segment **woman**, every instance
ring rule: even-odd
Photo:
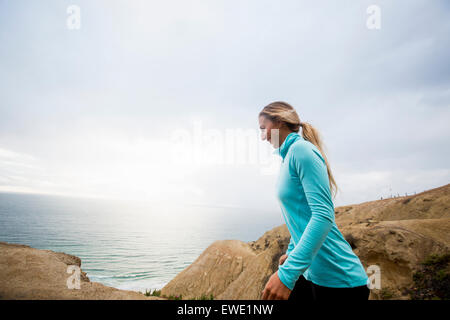
[[[277,188],[277,194],[283,216],[291,236],[286,253],[280,258],[278,271],[271,276],[262,293],[262,299],[307,300],[325,300],[330,299],[367,300],[369,295],[368,278],[360,261],[339,231],[334,219],[334,209],[331,192],[336,193],[337,187],[323,150],[321,140],[316,129],[306,122],[301,122],[294,108],[287,103],[278,101],[268,105],[259,113],[259,122],[263,140],[267,140],[276,148],[275,152],[282,157],[280,172]],[[302,126],[302,135],[297,134]]]

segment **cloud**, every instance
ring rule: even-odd
[[[447,60],[450,52],[448,13],[450,9],[447,1],[377,1],[381,9],[381,30],[375,31],[366,28],[366,9],[372,2],[328,2],[284,1],[282,5],[269,1],[176,1],[168,3],[141,1],[79,1],[83,27],[78,31],[69,31],[65,24],[67,1],[50,1],[46,6],[26,1],[0,2],[0,100],[0,147],[3,151],[0,173],[2,189],[44,192],[215,204],[279,210],[274,194],[275,175],[262,176],[259,164],[231,164],[193,165],[187,161],[175,164],[169,159],[174,147],[171,138],[176,129],[192,130],[192,120],[200,117],[205,129],[216,129],[223,135],[227,129],[258,130],[257,114],[264,105],[276,100],[286,100],[296,108],[302,120],[312,123],[322,133],[332,169],[345,192],[336,199],[336,204],[355,203],[387,193],[383,186],[392,185],[401,193],[440,185],[449,179],[448,166],[450,154],[444,147],[450,137],[448,124],[450,100],[449,90],[450,70]],[[204,141],[202,148],[211,152],[220,143]],[[365,179],[364,193],[359,187]]]

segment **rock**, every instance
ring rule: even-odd
[[[216,296],[221,293],[228,287],[231,282],[235,280],[247,265],[249,260],[256,255],[247,244],[237,240],[223,240],[221,241],[216,241],[207,248],[193,263],[180,273],[161,290],[161,295],[169,296],[182,295],[183,299],[188,299],[199,298],[203,294],[209,296],[212,294]],[[196,281],[189,281],[192,279],[196,279]]]
[[[381,278],[381,289],[371,289],[370,299],[410,299],[408,289],[413,285],[412,274],[430,254],[441,254],[448,253],[450,249],[450,213],[448,209],[450,200],[450,184],[442,187],[429,190],[413,196],[401,197],[367,202],[360,204],[336,208],[336,224],[361,260],[365,268],[374,265],[380,266]],[[217,241],[210,245],[193,263],[180,273],[162,289],[162,294],[169,295],[182,294],[184,300],[213,294],[214,299],[229,299],[233,300],[246,299],[261,299],[261,293],[268,279],[278,269],[278,259],[286,251],[290,237],[286,224],[266,232],[259,240],[247,243],[237,240]],[[238,258],[242,256],[242,263],[238,263]],[[223,259],[226,254],[231,259]]]
[[[121,290],[110,287],[94,282],[90,282],[85,273],[81,269],[80,280],[80,289],[69,289],[67,285],[67,280],[71,275],[66,272],[69,265],[81,266],[81,260],[75,256],[49,250],[41,250],[32,248],[28,246],[0,242],[0,299],[53,299],[57,300],[70,299],[161,299],[156,297],[147,297],[143,294],[138,292]]]
[[[161,294],[166,296],[182,294],[183,299],[189,299],[198,298],[204,295],[208,297],[212,294],[215,299],[260,299],[261,293],[268,278],[277,270],[278,260],[282,253],[286,251],[290,236],[286,226],[282,225],[267,232],[258,240],[247,243],[237,240],[215,241],[189,266],[181,272],[162,289]]]
[[[341,231],[356,253],[360,258],[364,266],[375,265],[380,266],[381,276],[381,289],[371,289],[371,299],[382,299],[385,292],[389,292],[388,296],[392,299],[410,299],[409,291],[413,283],[412,274],[429,255],[434,254],[442,255],[450,251],[450,210],[448,210],[450,201],[450,184],[444,186],[426,191],[413,196],[408,196],[367,202],[357,205],[341,207],[337,210],[336,221]]]
[[[360,204],[348,206],[344,206],[336,208],[336,222],[341,226],[366,222],[368,223],[378,221],[394,221],[416,219],[429,219],[450,218],[450,212],[449,208],[450,200],[450,184],[444,186],[426,191],[413,196],[406,196],[395,198],[391,198],[366,202]],[[424,199],[431,199],[434,201],[424,201]]]
[[[281,255],[286,251],[290,237],[287,227],[282,225],[265,233],[256,243],[261,242],[265,243],[265,249],[260,251],[257,250],[255,255],[249,262],[245,269],[240,273],[239,277],[228,286],[225,291],[218,295],[216,299],[225,300],[240,300],[242,299],[257,300],[261,299],[262,291],[269,278],[278,268],[278,262]],[[248,245],[252,246],[253,242]]]
[[[375,225],[368,226],[362,225],[353,225],[340,228],[343,234],[352,238],[354,252],[358,255],[366,269],[371,265],[376,265],[380,267],[381,277],[381,289],[371,289],[371,299],[381,299],[383,292],[389,291],[391,298],[398,299],[409,299],[410,296],[407,291],[411,286],[413,282],[412,274],[430,254],[443,254],[450,251],[450,233],[450,218],[442,219],[419,219],[396,221],[382,221]]]

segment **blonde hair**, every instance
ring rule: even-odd
[[[330,189],[330,190],[335,198],[338,188],[332,173],[326,156],[323,150],[324,146],[318,130],[316,129],[310,124],[306,122],[301,122],[297,113],[291,105],[285,102],[279,101],[271,103],[263,108],[263,110],[258,114],[267,118],[273,122],[278,122],[283,124],[290,130],[298,133],[301,126],[302,128],[302,137],[316,146],[319,150],[326,163]]]

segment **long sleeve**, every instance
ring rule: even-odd
[[[292,146],[292,166],[299,178],[309,207],[311,211],[311,217],[299,241],[290,253],[284,264],[279,267],[278,271],[278,275],[280,279],[289,289],[293,289],[298,278],[308,269],[317,253],[325,240],[334,223],[334,210],[329,187],[329,181],[325,162],[316,149],[304,144],[297,144]]]
[[[292,250],[294,249],[294,245],[293,238],[291,235],[290,241],[288,245],[288,247],[285,254],[288,255],[289,255]]]

